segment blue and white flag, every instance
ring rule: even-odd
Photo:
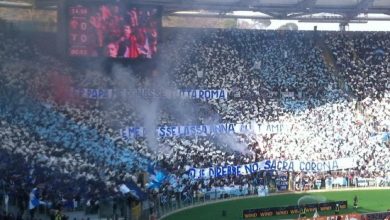
[[[150,180],[147,186],[150,189],[158,189],[164,182],[167,179],[168,175],[167,173],[157,168],[155,164],[149,164],[148,168],[148,172],[150,176],[149,178]]]
[[[39,197],[39,193],[38,188],[33,188],[29,195],[29,210],[34,209],[39,206],[40,202]]]
[[[119,187],[119,190],[124,194],[129,194],[133,196],[135,198],[140,201],[143,201],[147,199],[147,194],[140,189],[134,182],[130,181],[125,184],[121,184]]]

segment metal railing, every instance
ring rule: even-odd
[[[315,183],[308,186],[297,187],[293,186],[288,190],[277,190],[277,188],[273,187],[261,189],[254,187],[243,188],[238,190],[236,189],[229,189],[225,190],[221,189],[215,189],[197,194],[189,198],[183,199],[181,196],[171,197],[165,200],[156,200],[157,207],[155,208],[156,216],[159,218],[163,218],[179,210],[183,210],[184,209],[221,201],[230,200],[239,197],[251,197],[260,196],[258,197],[266,196],[273,194],[293,192],[305,192],[309,190],[324,190],[351,189],[379,187],[390,187],[390,180],[386,180],[382,178],[358,178],[351,181],[346,181],[342,184],[341,182],[330,183],[325,181],[325,185],[319,187]]]
[[[294,192],[313,190],[325,190],[342,189],[351,190],[359,188],[380,187],[390,187],[390,180],[379,178],[357,178],[352,181],[335,181],[330,184],[326,182],[320,187],[314,183],[302,185],[299,183],[290,184],[290,190],[279,190],[274,185],[270,184],[270,187],[255,186],[243,187],[223,187],[189,192],[183,192],[161,193],[155,194],[154,199],[146,201],[137,205],[131,204],[125,197],[121,198],[101,200],[98,206],[94,208],[85,204],[81,204],[75,208],[65,208],[65,214],[71,216],[74,212],[82,213],[81,218],[87,216],[90,220],[95,219],[114,219],[145,220],[163,218],[175,212],[188,208],[240,198],[257,197],[267,196],[271,194]],[[4,190],[0,194],[0,206],[1,212],[22,212],[24,219],[28,219],[28,201],[21,200],[19,197],[7,194]],[[37,214],[49,218],[51,211],[48,207],[42,206],[37,210]],[[8,201],[6,205],[5,201],[6,196],[8,196]],[[15,219],[18,213],[14,213]],[[69,219],[77,219],[75,216]]]

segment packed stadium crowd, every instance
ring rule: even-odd
[[[379,98],[383,97],[385,91],[388,91],[389,87],[389,65],[387,64],[388,56],[389,41],[386,36],[386,33],[376,32],[372,33],[356,33],[351,36],[340,34],[338,38],[328,37],[326,39],[326,43],[336,58],[336,63],[342,71],[340,71],[341,75],[347,80],[349,86],[357,98],[361,100],[368,97],[372,97]]]
[[[183,196],[187,198],[218,188],[240,187],[250,191],[261,185],[269,185],[281,172],[260,172],[245,176],[230,176],[212,179],[191,179],[186,171],[191,167],[200,168],[244,164],[269,159],[302,160],[326,160],[342,158],[356,158],[358,163],[355,169],[325,173],[289,173],[296,183],[306,179],[310,186],[317,180],[331,176],[348,178],[352,180],[356,177],[373,177],[390,178],[390,150],[389,146],[390,106],[390,77],[388,67],[389,39],[386,33],[369,33],[359,34],[329,33],[318,35],[302,32],[256,31],[243,30],[210,30],[168,29],[158,51],[165,51],[153,61],[154,68],[150,74],[144,74],[115,64],[109,74],[99,70],[74,68],[65,62],[46,55],[25,41],[0,32],[1,103],[0,107],[1,179],[7,193],[27,202],[31,189],[39,187],[41,200],[53,204],[78,201],[87,204],[102,198],[112,198],[128,191],[123,189],[122,184],[135,183],[148,194],[150,198]],[[72,88],[118,89],[147,88],[170,90],[186,88],[205,89],[227,89],[229,98],[204,100],[187,99],[183,100],[136,96],[107,99],[90,99],[69,94]],[[285,132],[261,134],[223,134],[206,136],[157,138],[152,131],[161,125],[227,123],[265,123],[276,122],[284,126]],[[148,133],[143,137],[126,139],[118,131],[127,126],[143,126]],[[317,42],[322,40],[333,55],[336,69],[324,61],[324,49]],[[341,77],[349,88],[340,88],[338,82]],[[148,182],[142,177],[147,172],[150,177]],[[19,206],[23,210],[28,207],[24,203]]]

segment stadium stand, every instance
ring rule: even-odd
[[[389,42],[387,33],[325,33],[318,36],[310,32],[303,32],[196,29],[166,29],[161,51],[169,51],[169,55],[158,57],[156,63],[156,75],[142,77],[142,73],[129,74],[126,67],[114,67],[110,74],[88,69],[83,71],[70,67],[60,60],[46,55],[21,39],[12,37],[0,32],[0,101],[1,176],[3,193],[19,199],[19,217],[29,208],[27,203],[33,189],[39,187],[41,201],[53,207],[65,207],[71,210],[80,206],[92,207],[100,201],[120,197],[122,183],[135,183],[145,192],[150,200],[162,206],[170,199],[197,198],[202,194],[218,189],[238,189],[241,194],[256,193],[259,186],[271,187],[280,172],[259,172],[248,176],[195,180],[188,177],[187,168],[250,163],[266,159],[324,160],[352,157],[358,158],[358,165],[356,169],[318,174],[310,173],[293,173],[296,188],[314,188],[316,181],[326,178],[345,178],[357,184],[357,178],[377,178],[390,181],[390,149],[389,142],[390,110]],[[127,140],[120,136],[118,130],[127,126],[143,126],[155,128],[160,125],[223,123],[264,123],[273,121],[292,126],[288,133],[266,134],[213,135],[208,137],[175,137],[153,140],[149,137]],[[142,98],[102,100],[73,97],[66,92],[73,88],[130,88],[181,88],[228,89],[229,100],[159,100]],[[146,173],[153,173],[153,168],[163,170],[167,177],[153,188],[141,177]],[[333,54],[337,68],[333,68],[325,62],[323,49],[318,41],[323,41]],[[352,93],[338,86],[337,73],[346,82]],[[157,209],[156,205],[151,205],[151,211]]]

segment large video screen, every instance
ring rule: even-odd
[[[77,3],[68,5],[68,52],[70,56],[87,57],[108,57],[113,58],[136,59],[143,58],[150,59],[156,56],[159,31],[161,23],[161,14],[159,9],[155,7],[138,6],[119,3],[95,3],[94,4],[88,3],[83,4]]]

